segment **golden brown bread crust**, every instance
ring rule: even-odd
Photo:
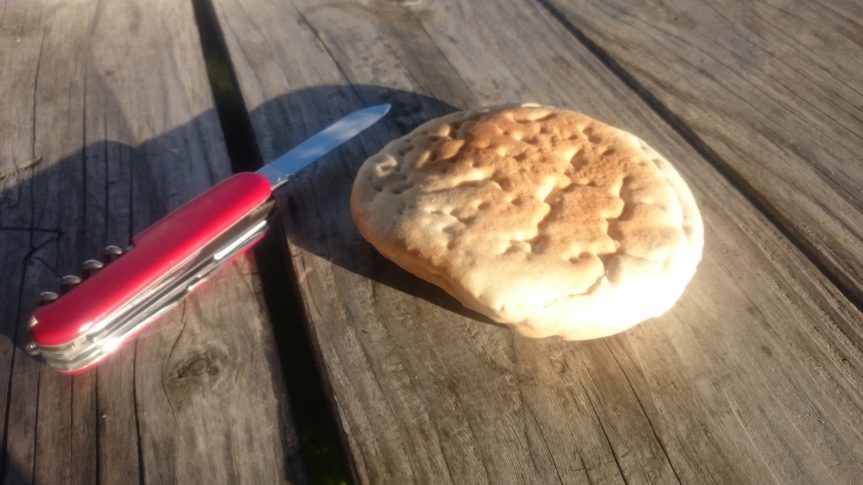
[[[635,136],[572,111],[536,105],[519,105],[456,113],[427,122],[409,134],[388,144],[363,164],[354,183],[351,200],[352,216],[362,235],[385,256],[411,272],[445,289],[463,304],[526,335],[537,337],[557,335],[567,339],[587,339],[613,334],[666,311],[679,297],[700,261],[703,242],[703,224],[690,190],[671,165]]]

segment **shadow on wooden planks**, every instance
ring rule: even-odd
[[[376,252],[360,235],[350,218],[350,194],[355,173],[364,160],[378,151],[388,142],[409,132],[424,122],[459,109],[448,104],[432,98],[408,92],[367,85],[309,88],[281,99],[282,104],[268,103],[264,109],[285,109],[292,113],[291,102],[294,97],[306,105],[342,105],[345,112],[386,101],[392,103],[391,112],[382,120],[358,136],[356,140],[318,164],[312,169],[302,172],[289,184],[289,188],[277,194],[283,223],[292,225],[286,233],[289,243],[325,259],[339,267],[466,317],[494,325],[500,325],[486,317],[465,307],[441,289],[403,270]],[[326,126],[331,120],[312,120],[315,125],[292,142],[298,142],[315,131]],[[287,150],[294,143],[271,143],[276,154]],[[337,247],[330,246],[326,241],[342,241]],[[252,117],[259,115],[258,108],[251,112]],[[332,231],[338,231],[338,237],[332,237]],[[332,97],[339,97],[340,101],[336,104]],[[275,112],[266,116],[279,116]],[[255,126],[268,126],[266,122]]]
[[[159,166],[135,162],[153,158],[155,153],[170,153],[165,163],[175,163],[185,125],[135,146],[108,138],[91,144],[47,167],[40,166],[37,146],[34,161],[11,173],[0,175],[0,209],[4,220],[14,224],[0,226],[0,247],[5,248],[7,273],[0,281],[0,338],[17,347],[6,371],[11,377],[15,359],[30,359],[22,350],[28,341],[27,323],[41,291],[58,291],[61,275],[80,273],[80,263],[97,256],[106,244],[129,245],[136,229],[156,221],[152,214],[161,214],[183,202],[178,194],[158,193],[147,199],[152,205],[142,215],[131,209],[128,201],[113,205],[112,198],[118,194],[130,199],[132,194],[158,191]],[[423,122],[457,109],[445,103],[415,93],[374,86],[344,86],[313,87],[281,96],[249,111],[250,116],[299,118],[292,110],[321,101],[343,100],[344,114],[371,104],[390,101],[393,111],[381,122],[296,177],[277,193],[281,208],[290,212],[279,219],[302,228],[291,230],[291,243],[351,271],[468,317],[491,323],[488,319],[465,308],[440,289],[409,274],[375,253],[357,232],[349,218],[350,183],[360,164],[387,142],[406,133]],[[312,434],[335,434],[334,425],[305,424],[327,418],[312,416],[326,403],[297,296],[296,282],[285,266],[284,240],[277,220],[276,229],[255,251],[268,309],[271,316],[293,410],[301,438],[304,461],[315,461],[321,447],[331,447],[335,444]],[[332,122],[332,118],[307,120],[290,133],[272,133],[272,146],[282,153]],[[349,251],[325,245],[327,230],[348,231],[354,243]],[[32,211],[45,210],[51,203],[59,206],[52,227],[33,227]],[[219,116],[229,146],[232,138],[248,136],[234,118]],[[333,458],[322,458],[320,465],[307,464],[311,477],[331,474]],[[309,205],[308,191],[332,193],[327,207]],[[14,476],[18,465],[5,455],[6,476]],[[167,320],[179,317],[173,312],[151,324],[155,328],[173,323]],[[234,163],[235,169],[253,169],[258,163],[259,153],[252,162]],[[216,114],[209,110],[190,120],[188,124]],[[122,134],[129,128],[121,126],[106,131]],[[84,205],[71,211],[62,210],[63,205]],[[99,174],[104,183],[93,184],[93,174]],[[200,296],[206,298],[206,285]],[[345,470],[334,474],[346,476]]]
[[[20,225],[0,226],[0,246],[6,247],[22,271],[7,274],[0,282],[5,294],[17,293],[18,299],[2,299],[2,315],[15,315],[0,322],[0,333],[22,350],[28,339],[27,322],[41,291],[59,291],[60,279],[65,274],[80,274],[81,263],[86,259],[99,258],[103,247],[110,244],[126,247],[131,243],[134,231],[129,226],[141,227],[156,220],[143,221],[134,213],[118,214],[112,207],[113,186],[125,184],[122,193],[155,191],[157,186],[153,181],[160,176],[153,165],[135,162],[155,152],[175,150],[177,133],[183,130],[182,126],[136,146],[110,140],[100,140],[44,169],[36,162],[0,178],[0,209],[4,214],[4,220],[22,220]],[[345,113],[376,103],[389,102],[394,106],[385,119],[316,164],[301,172],[276,194],[289,211],[292,222],[304,226],[292,242],[349,270],[388,285],[402,287],[403,271],[391,264],[371,265],[357,254],[332,251],[321,244],[323,226],[314,219],[348,211],[350,185],[327,185],[332,172],[351,171],[351,178],[365,158],[378,150],[387,142],[406,133],[425,121],[457,109],[432,98],[408,92],[372,86],[325,86],[307,89],[278,98],[252,110],[251,116],[291,116],[283,111],[293,98],[332,100],[333,96],[345,99]],[[27,223],[33,210],[43,210],[45,205],[59,202],[84,205],[84,219],[65,220],[63,210],[57,211],[56,224],[51,227],[34,227]],[[436,288],[417,279],[415,287],[401,289],[444,306],[451,306],[452,299]],[[284,135],[284,140],[276,142],[286,150],[335,120],[312,120],[315,127],[304,126]],[[332,193],[331,206],[307,208],[295,196],[298,188]],[[176,194],[156,194],[150,213],[164,213]],[[89,186],[78,173],[104,172],[105,182],[99,187]],[[369,247],[351,225],[352,232],[365,259]],[[123,228],[112,227],[114,216],[125,223]],[[121,237],[106,237],[106,233],[125,235]],[[362,99],[361,105],[348,100]],[[120,159],[120,165],[109,164]],[[212,116],[210,112],[198,116]],[[109,229],[94,228],[103,225]]]

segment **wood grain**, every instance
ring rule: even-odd
[[[824,2],[759,0],[743,4],[721,0],[654,0],[645,2],[577,0],[571,1],[549,0],[582,32],[668,112],[667,118],[684,125],[689,137],[700,142],[724,171],[732,173],[737,185],[762,206],[859,305],[863,304],[863,167],[858,158],[863,148],[863,41],[863,5],[853,1]]]
[[[96,371],[72,378],[59,375],[19,350],[27,338],[26,322],[40,290],[55,288],[59,275],[78,271],[79,262],[97,255],[107,243],[127,245],[132,235],[231,172],[210,90],[190,2],[148,1],[119,2],[4,2],[0,7],[0,88],[3,98],[0,128],[0,254],[5,267],[0,282],[0,407],[3,411],[3,483],[202,483],[274,483],[304,481],[296,459],[297,446],[269,323],[266,319],[253,260],[240,259]]]
[[[390,118],[297,178],[279,194],[291,258],[307,314],[309,330],[331,392],[357,481],[364,483],[849,483],[863,473],[863,333],[859,325],[863,316],[783,235],[698,153],[543,8],[531,2],[343,2],[320,5],[311,1],[215,0],[215,6],[262,151],[267,159],[343,112],[390,97],[397,104]],[[348,202],[353,175],[363,159],[387,141],[441,111],[514,101],[535,101],[571,107],[638,134],[674,162],[693,189],[706,222],[706,253],[697,275],[673,311],[616,337],[584,343],[525,339],[479,320],[445,295],[387,262],[359,237],[350,220]]]

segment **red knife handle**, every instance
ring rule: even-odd
[[[93,341],[93,332],[102,328],[124,311],[140,302],[155,285],[163,284],[167,277],[176,278],[179,271],[186,271],[191,261],[200,269],[201,251],[234,251],[239,248],[223,247],[225,237],[242,224],[248,224],[251,219],[263,220],[262,207],[271,207],[271,189],[267,179],[255,173],[241,173],[231,177],[171,213],[133,238],[133,247],[115,261],[109,264],[53,302],[39,308],[33,314],[31,333],[33,344],[47,357],[51,350],[72,349],[80,354],[86,335]],[[236,240],[243,247],[251,246],[254,241]],[[102,348],[91,352],[108,353],[111,349]],[[79,369],[59,369],[66,372]]]

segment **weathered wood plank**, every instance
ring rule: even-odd
[[[82,260],[97,255],[107,243],[128,244],[130,236],[231,172],[207,78],[191,3],[150,0],[125,2],[3,2],[0,9],[0,93],[3,97],[0,131],[0,253],[5,268],[0,280],[0,407],[3,411],[4,483],[118,483],[151,482],[274,483],[304,481],[296,459],[297,447],[270,327],[264,309],[253,261],[242,259],[217,276],[195,295],[144,333],[141,338],[92,373],[72,378],[58,375],[20,350],[27,337],[26,322],[39,290],[54,288],[59,275],[77,271]]]
[[[321,5],[305,0],[283,2],[216,0],[216,7],[262,151],[269,159],[340,113],[389,97],[398,103],[391,118],[299,178],[280,195],[287,236],[314,343],[321,359],[357,479],[366,483],[556,483],[685,482],[689,483],[850,482],[863,472],[860,422],[863,417],[863,316],[758,210],[545,10],[530,2],[342,3]],[[706,222],[706,254],[698,273],[674,311],[624,334],[599,341],[572,343],[518,338],[506,330],[476,321],[443,293],[387,263],[360,239],[349,218],[348,201],[353,174],[363,159],[386,141],[445,109],[420,94],[460,108],[528,99],[572,107],[637,133],[676,163],[696,194]]]
[[[714,154],[717,164],[736,174],[737,184],[753,195],[768,212],[854,297],[858,304],[863,303],[863,166],[858,160],[863,147],[863,44],[861,40],[863,5],[853,1],[826,2],[762,0],[751,2],[677,0],[644,2],[580,0],[574,1],[549,0],[583,33],[645,89]]]

